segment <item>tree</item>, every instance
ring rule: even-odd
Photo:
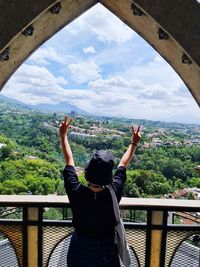
[[[162,171],[163,175],[169,179],[172,179],[174,177],[180,178],[181,180],[186,181],[187,177],[184,170],[184,166],[182,161],[178,159],[176,159],[172,158],[174,159],[169,159],[164,165],[162,168]]]
[[[7,180],[5,181],[4,181],[2,185],[3,185],[4,191],[9,192],[11,192],[15,194],[19,194],[24,192],[28,192],[28,188],[27,187],[23,182],[22,180]]]
[[[48,208],[44,213],[44,219],[53,220],[57,220],[62,219],[62,210],[57,208]]]
[[[168,194],[172,189],[166,178],[160,173],[156,173],[152,171],[142,170],[133,170],[131,171],[127,171],[127,181],[125,187],[125,192],[126,196],[131,196],[138,197],[143,195],[147,196]]]
[[[6,145],[0,148],[0,159],[2,160],[6,160],[4,159],[9,158],[10,154],[11,156],[12,150],[12,146],[10,145]]]
[[[195,187],[200,188],[200,177],[198,178],[194,178],[196,177],[189,179],[188,182],[188,186],[193,187]]]

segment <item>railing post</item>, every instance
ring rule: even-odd
[[[150,267],[160,267],[161,250],[162,240],[162,230],[152,229],[151,234],[151,241],[150,260]],[[163,224],[163,211],[152,211],[152,220],[151,222],[152,226],[157,225],[162,226]]]
[[[27,267],[37,267],[39,266],[38,259],[38,228],[39,212],[39,208],[33,207],[29,207],[27,211],[27,224],[28,222],[27,231],[27,241],[28,265]]]

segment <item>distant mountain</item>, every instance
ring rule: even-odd
[[[74,105],[72,105],[66,102],[61,102],[57,104],[46,104],[44,103],[36,105],[28,105],[31,107],[38,110],[48,112],[63,112],[68,113],[72,111],[75,111],[79,113],[79,114],[88,115],[89,113],[81,109]]]
[[[30,108],[28,105],[20,101],[10,98],[0,94],[0,102],[6,103],[10,104],[14,106],[18,106],[20,109],[20,107],[23,108]]]
[[[3,100],[1,101],[10,102],[17,103],[18,101],[7,97],[1,94],[0,95],[0,101]]]
[[[1,102],[5,102],[9,104],[23,108],[33,109],[38,111],[47,112],[61,112],[68,113],[72,111],[75,111],[80,114],[85,115],[91,115],[91,114],[81,109],[74,105],[72,105],[67,102],[61,102],[57,104],[47,104],[43,103],[36,105],[32,105],[26,104],[17,100],[0,95],[0,100]]]

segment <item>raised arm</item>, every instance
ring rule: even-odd
[[[132,124],[132,131],[131,144],[129,146],[127,150],[123,156],[118,166],[118,167],[121,166],[127,167],[129,163],[132,159],[135,153],[137,145],[140,140],[141,137],[139,132],[140,130],[140,126],[138,126],[137,131],[134,130],[134,126]]]
[[[63,121],[60,125],[60,135],[61,145],[65,161],[66,165],[69,165],[74,166],[74,161],[72,152],[71,148],[69,144],[67,135],[68,129],[69,126],[72,121],[72,119],[71,117],[67,123],[67,117],[66,115]]]

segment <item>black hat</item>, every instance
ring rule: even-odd
[[[91,159],[87,164],[85,168],[85,177],[89,182],[100,185],[104,185],[108,184],[112,182],[112,172],[114,164],[114,160],[113,156],[109,151],[99,150],[94,153]]]

